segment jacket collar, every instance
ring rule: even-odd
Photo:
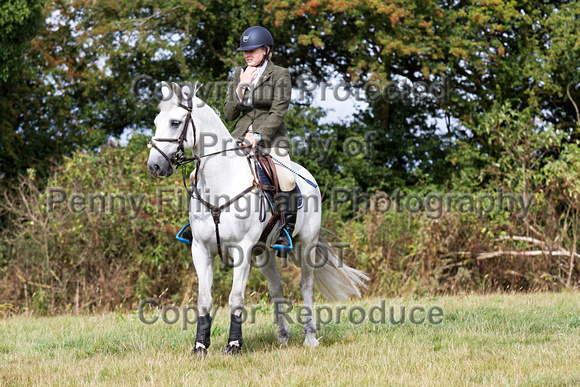
[[[274,69],[274,65],[271,60],[268,60],[266,67],[261,77],[256,85],[257,88],[260,84],[269,79],[272,74]]]

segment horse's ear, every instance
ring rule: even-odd
[[[172,83],[174,93],[180,101],[184,99],[183,96],[181,89],[177,83],[173,82]]]
[[[197,95],[197,91],[201,89],[202,88],[204,84],[198,81],[197,80],[194,86],[194,95]]]
[[[197,80],[193,86],[191,82],[186,82],[183,84],[182,91],[183,95],[192,98],[196,96],[198,91],[202,88],[203,84],[198,81]]]
[[[161,85],[162,101],[166,101],[170,100],[173,96],[173,94],[174,94],[171,86],[167,82],[163,81],[162,81]]]
[[[192,86],[191,82],[186,82],[183,84],[182,93],[183,97],[188,101],[192,100],[194,98],[195,94],[195,90],[194,86]]]

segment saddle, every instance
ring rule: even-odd
[[[264,206],[264,200],[269,204],[272,214],[257,243],[254,250],[257,255],[261,254],[265,248],[265,242],[268,237],[279,220],[280,220],[279,232],[285,224],[284,214],[277,211],[275,204],[275,196],[280,190],[279,183],[274,162],[271,157],[258,155],[254,155],[256,162],[255,161],[254,185],[249,187],[227,203],[217,207],[203,201],[197,193],[196,198],[212,211],[212,215],[216,226],[216,236],[218,247],[218,253],[224,262],[224,265],[228,266],[227,262],[225,262],[221,252],[219,233],[219,217],[222,209],[230,205],[242,196],[254,189],[258,188],[260,196],[260,222],[264,222],[266,217],[266,212]],[[191,245],[192,236],[189,228],[191,224],[187,223],[177,234],[176,239],[188,245]],[[303,198],[299,187],[297,184],[298,190],[298,209],[303,208]],[[196,193],[195,185],[197,182],[197,173],[190,177],[191,185]],[[248,162],[251,169],[251,163],[248,157]],[[196,172],[198,171],[198,167],[196,163]]]

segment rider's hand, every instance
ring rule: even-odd
[[[240,82],[236,90],[237,95],[239,100],[242,101],[246,89],[249,88],[252,81],[257,74],[258,70],[254,67],[247,67],[245,71],[242,67],[240,78]]]
[[[245,70],[242,68],[240,76],[240,84],[244,84],[249,85],[257,74],[258,74],[258,70],[256,67],[252,67],[248,66]]]
[[[258,139],[253,133],[246,133],[245,138],[246,142],[250,144],[252,148],[253,148],[258,145],[259,140]]]

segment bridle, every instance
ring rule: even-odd
[[[192,106],[192,98],[187,98],[188,106],[186,106],[180,102],[176,105],[188,111],[181,132],[177,138],[157,138],[153,137],[148,145],[148,149],[154,148],[166,159],[176,174],[177,172],[177,168],[195,160],[195,157],[191,158],[186,158],[185,155],[184,142],[187,142],[187,129],[191,121],[194,139],[193,142],[193,146],[195,146],[197,142],[196,128],[192,116],[193,107]],[[174,157],[171,158],[157,146],[157,142],[178,142],[177,150]]]

